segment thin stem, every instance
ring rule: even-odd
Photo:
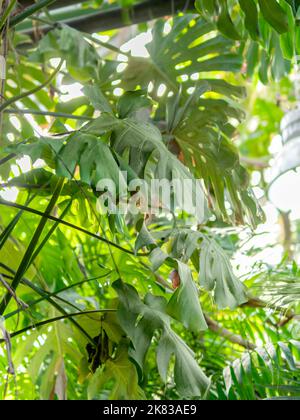
[[[37,323],[34,325],[29,326],[13,333],[12,333],[10,337],[13,338],[20,335],[25,333],[25,332],[39,328],[39,327],[47,325],[58,321],[67,319],[72,318],[78,316],[94,314],[103,313],[116,312],[116,309],[104,309],[100,310],[96,310],[84,311],[76,313],[73,313],[62,316],[56,317]],[[6,340],[2,339],[1,338],[0,343],[1,345]]]
[[[42,297],[46,299],[52,307],[53,307],[65,316],[69,315],[65,309],[63,308],[51,298],[47,292],[40,288],[36,286],[31,282],[27,280],[24,279],[23,282],[25,284],[33,290]],[[87,333],[83,327],[70,317],[70,322],[93,344],[93,340],[91,336]],[[70,303],[64,300],[63,301],[63,302],[68,304]]]
[[[8,162],[12,159],[16,157],[17,155],[13,153],[10,154],[4,158],[0,159],[0,166],[1,166]]]
[[[25,285],[31,289],[40,296],[41,296],[43,300],[47,300],[49,304],[57,310],[64,315],[68,315],[67,311],[52,299],[51,294],[37,286],[27,279],[22,277],[21,283]],[[70,317],[70,322],[93,344],[93,338],[74,320]],[[66,300],[56,296],[56,298],[78,310],[80,310],[72,304],[71,304]],[[0,263],[3,268],[12,274],[16,274],[13,270],[1,263]],[[21,313],[20,308],[15,312],[17,314]],[[25,308],[22,304],[22,310],[28,309],[29,306]],[[4,315],[3,319],[8,319],[8,317]],[[5,277],[10,277],[9,275]],[[14,279],[14,277],[11,278]]]
[[[11,19],[10,24],[10,28],[12,28],[27,18],[38,12],[44,8],[56,2],[58,0],[41,0],[31,6],[30,6],[20,13]]]
[[[88,283],[99,280],[105,277],[106,277],[114,271],[110,271],[108,272],[103,275],[88,279],[86,279],[68,286],[57,291],[52,293],[48,293],[48,295],[35,300],[28,304],[28,308],[30,308],[48,299],[46,297],[51,297],[58,298],[57,294],[58,295],[69,290],[82,285],[86,283]],[[8,319],[16,315],[21,312],[23,312],[23,308],[19,308],[4,316],[4,319]],[[14,278],[11,276],[7,275],[3,273],[0,274],[5,278],[12,280]],[[8,268],[4,267],[3,268],[7,270],[7,269]],[[26,286],[30,287],[29,285]]]
[[[34,94],[45,87],[49,84],[51,83],[51,82],[61,69],[63,63],[63,59],[59,65],[45,82],[31,90],[23,93],[8,100],[3,103],[0,107],[0,113],[10,106],[14,103],[25,98]]]
[[[23,213],[23,211],[20,211],[9,224],[2,232],[0,235],[0,252],[9,237],[13,231],[15,227],[19,221]],[[26,202],[25,205],[29,205],[32,200],[33,200],[35,196],[31,196],[33,197],[29,197]]]
[[[48,241],[59,225],[59,222],[56,222],[51,228],[45,237],[35,251],[31,258],[29,265],[30,266],[32,265],[37,257]],[[60,220],[63,220],[64,216],[65,217],[69,210],[72,204],[72,200],[70,200],[66,207],[63,211],[60,217]]]
[[[59,198],[64,183],[64,179],[59,179],[51,200],[38,226],[28,247],[21,262],[11,286],[14,291],[16,290],[22,279],[22,278],[28,269],[31,258],[40,238],[48,220],[47,216],[51,213],[56,203]],[[4,297],[0,305],[0,315],[4,314],[5,310],[11,299],[11,294],[7,293]]]
[[[112,51],[118,54],[123,55],[129,58],[131,58],[132,57],[130,53],[129,52],[125,52],[121,50],[113,45],[107,42],[102,42],[101,40],[97,39],[91,35],[85,32],[82,32],[83,36],[96,44]]]
[[[62,220],[49,214],[46,214],[37,210],[15,203],[4,200],[0,198],[0,205],[4,205],[10,207],[26,211],[30,213],[35,214],[53,221],[58,222],[63,225],[72,229],[74,229],[85,234],[114,247],[125,253],[136,256],[145,257],[149,256],[149,253],[140,253],[136,254],[132,251],[122,247],[117,244],[110,241],[104,238],[85,229],[68,222]]]
[[[80,31],[83,36],[87,39],[102,47],[112,51],[118,54],[121,54],[127,57],[131,57],[131,54],[128,52],[121,51],[119,48],[107,42],[104,42],[98,39],[97,39],[88,33],[86,32]],[[66,23],[60,22],[56,22],[48,19],[42,18],[35,16],[31,16],[31,19],[48,25],[53,28],[61,28],[64,26],[70,26]]]
[[[8,20],[10,15],[14,8],[16,4],[17,0],[12,0],[8,5],[6,9],[5,9],[1,18],[0,19],[0,32]],[[1,6],[0,9],[1,11]]]
[[[40,111],[28,109],[23,110],[15,109],[6,109],[5,108],[4,113],[13,114],[32,115],[43,116],[47,116],[59,118],[63,118],[77,120],[87,121],[91,121],[94,119],[93,118],[85,116],[76,115],[64,113],[47,111]]]

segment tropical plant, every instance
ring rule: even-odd
[[[284,258],[278,268],[256,263],[248,274],[233,263],[237,252],[250,254],[252,250],[245,251],[241,233],[247,230],[250,239],[258,236],[256,229],[265,219],[262,200],[258,201],[252,188],[251,177],[259,169],[261,176],[260,188],[265,188],[265,168],[270,157],[269,147],[283,113],[274,99],[278,89],[288,104],[294,101],[290,77],[298,50],[298,2],[279,0],[198,0],[180,13],[144,23],[131,29],[112,29],[104,34],[99,24],[98,35],[81,30],[87,15],[106,13],[119,6],[124,10],[118,26],[129,25],[134,6],[143,7],[143,2],[125,1],[112,2],[88,1],[78,8],[66,9],[52,1],[42,0],[35,2],[0,1],[1,53],[7,62],[7,72],[0,91],[0,182],[0,328],[3,337],[0,341],[0,395],[2,399],[259,399],[296,398],[299,394],[299,344],[297,335],[299,274],[297,263]],[[136,179],[149,188],[154,179],[160,182],[190,181],[183,194],[190,200],[198,199],[195,214],[173,194],[169,204],[156,196],[156,209],[124,213],[110,206],[111,196],[99,188],[99,180],[116,185],[115,204],[122,204],[123,193]],[[129,53],[126,44],[141,33],[149,34],[143,57]],[[137,189],[129,191],[136,207],[141,210],[144,196]],[[266,96],[257,94],[259,79],[265,84]],[[251,132],[251,118],[257,118],[256,132]],[[72,99],[64,92],[81,89]],[[71,14],[82,23],[68,20]]]

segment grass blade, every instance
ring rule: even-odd
[[[44,215],[40,221],[40,222],[27,249],[21,262],[11,286],[14,291],[16,290],[28,268],[29,268],[29,264],[36,247],[48,220],[47,215],[50,215],[58,200],[64,183],[64,179],[60,179],[58,182],[51,200],[50,201]],[[8,292],[4,297],[0,305],[0,315],[3,315],[4,312],[11,299],[11,296]]]
[[[23,213],[23,210],[20,210],[20,211],[9,224],[3,231],[0,235],[0,252],[3,247],[5,243],[11,234],[15,227],[19,221]],[[34,197],[32,197],[28,199],[25,204],[27,206],[32,201]]]
[[[10,24],[10,28],[11,28],[22,22],[22,21],[46,7],[56,2],[56,0],[41,0],[31,6],[30,6],[20,13],[11,19]]]
[[[0,19],[0,32],[6,23],[17,2],[17,0],[12,0],[9,4],[5,11]]]

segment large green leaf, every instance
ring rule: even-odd
[[[199,294],[191,273],[190,268],[185,264],[179,261],[178,262],[178,272],[180,280],[180,285],[168,303],[168,313],[174,318],[182,321],[187,328],[195,332],[208,329],[199,301]]]
[[[280,33],[284,33],[288,31],[288,23],[287,16],[285,12],[276,0],[270,0],[266,1],[262,0],[258,0],[261,12],[266,20],[273,27]]]
[[[157,98],[158,89],[161,84],[167,85],[167,91],[177,92],[180,84],[187,89],[195,84],[192,79],[180,78],[183,76],[189,76],[204,73],[207,78],[207,74],[216,71],[223,71],[236,72],[240,70],[242,62],[241,57],[234,53],[234,43],[222,36],[213,33],[214,25],[187,13],[184,17],[175,17],[171,25],[171,30],[168,34],[164,33],[165,27],[165,20],[159,20],[155,25],[152,33],[153,39],[147,46],[150,58],[130,58],[128,64],[127,68],[122,76],[122,85],[127,89],[133,89],[138,85],[148,88],[150,82],[154,83],[151,95]],[[211,87],[217,91],[218,87]]]
[[[114,287],[118,294],[120,300],[120,304],[118,312],[120,324],[131,340],[133,345],[131,356],[138,364],[142,369],[146,354],[151,344],[152,338],[156,331],[160,331],[160,337],[157,349],[157,363],[162,379],[166,382],[168,378],[169,367],[172,355],[176,356],[175,357],[174,378],[178,392],[183,396],[188,397],[203,396],[208,389],[210,382],[208,378],[204,375],[195,359],[192,351],[171,328],[170,324],[171,320],[166,312],[167,308],[167,303],[163,297],[156,297],[150,294],[146,295],[145,302],[141,301],[135,289],[131,286],[120,281],[114,282]]]
[[[233,223],[248,223],[255,226],[263,220],[263,216],[260,208],[248,186],[249,182],[248,175],[245,169],[240,165],[238,153],[234,146],[232,145],[227,136],[232,134],[232,127],[226,124],[226,120],[229,112],[233,118],[239,119],[241,117],[239,109],[227,107],[223,100],[213,100],[211,106],[214,111],[212,115],[208,116],[209,110],[204,110],[200,111],[194,106],[190,106],[186,113],[185,118],[179,122],[177,126],[173,128],[173,134],[184,156],[184,162],[193,172],[197,178],[203,179],[205,183],[207,191],[211,192],[210,196],[215,210],[219,216],[224,218],[225,220],[229,218],[225,206],[225,196],[228,190],[233,212]],[[227,130],[226,134],[221,132],[221,121],[223,121],[223,131]],[[247,206],[245,201],[241,200],[241,196],[247,197]],[[210,120],[210,125],[206,125],[208,120]]]
[[[242,283],[238,280],[234,274],[231,266],[222,248],[214,241],[205,238],[201,245],[200,260],[200,273],[199,277],[200,283],[206,289],[214,292],[214,297],[217,304],[220,309],[230,308],[234,308],[248,301],[245,289]]]
[[[91,185],[96,186],[99,181],[103,179],[112,179],[117,187],[120,179],[120,172],[117,163],[113,157],[108,145],[95,136],[79,132],[69,138],[65,146],[62,147],[57,158],[57,174],[68,178],[73,177],[76,166],[79,165],[80,169],[80,175],[81,181]]]
[[[259,35],[258,14],[257,4],[256,4],[254,0],[239,0],[239,3],[241,8],[245,14],[245,26],[246,28],[249,32],[252,38],[252,39],[257,40]]]
[[[111,144],[112,149],[120,156],[124,156],[128,161],[127,163],[134,172],[143,179],[150,173],[154,179],[160,180],[165,179],[171,181],[175,179],[192,181],[191,186],[185,191],[187,206],[183,202],[183,209],[188,211],[191,203],[195,203],[196,181],[193,176],[189,171],[168,149],[164,143],[161,133],[155,125],[149,122],[145,122],[132,118],[126,118],[122,120],[114,118],[109,114],[104,113],[92,122],[85,126],[83,130],[88,133],[97,133],[102,134],[105,128],[113,133]],[[207,207],[203,189],[197,183],[197,198],[199,204],[196,209],[196,216],[199,222],[204,221],[207,217]],[[106,125],[107,118],[112,122]]]
[[[233,309],[248,301],[246,288],[236,276],[233,270],[229,257],[214,238],[196,231],[185,229],[180,229],[168,232],[164,232],[165,241],[169,241],[169,257],[177,260],[180,282],[180,286],[171,299],[168,306],[169,313],[175,318],[179,319],[185,323],[190,329],[198,330],[206,326],[199,304],[199,293],[193,281],[190,268],[187,264],[191,261],[199,274],[198,275],[200,286],[208,291],[212,291],[217,305],[220,309],[230,308]],[[156,250],[152,257],[156,268],[166,260],[166,255],[162,254]]]

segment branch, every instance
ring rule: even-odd
[[[91,121],[94,119],[93,118],[86,116],[80,115],[76,115],[58,112],[44,111],[35,110],[31,109],[5,109],[3,113],[19,115],[17,114],[24,115],[30,115],[47,116],[51,117],[60,118],[70,119],[82,121]]]
[[[0,273],[0,282],[4,287],[7,291],[7,292],[11,294],[12,297],[15,301],[17,305],[17,306],[22,308],[22,310],[26,310],[28,309],[28,305],[23,302],[23,301],[18,298],[15,292],[10,286],[4,279]]]
[[[270,166],[268,162],[262,159],[255,159],[242,156],[240,156],[240,159],[241,163],[247,166],[254,168],[261,169],[265,169],[270,167],[268,166]]]
[[[294,310],[290,310],[275,305],[269,304],[257,298],[250,298],[249,301],[244,304],[240,305],[241,308],[246,307],[252,308],[271,309],[275,312],[279,314],[284,314],[284,316],[281,321],[279,321],[277,325],[278,327],[282,327],[284,326],[292,320],[295,319],[299,319],[300,316],[293,311]]]
[[[0,160],[0,166],[8,162],[12,159],[16,157],[17,155],[13,153],[12,153],[7,156],[1,159]]]
[[[227,340],[244,348],[248,350],[255,350],[257,346],[249,341],[242,338],[241,336],[237,335],[222,327],[208,316],[208,315],[204,314],[208,326],[210,330],[219,335]]]
[[[2,332],[3,338],[0,342],[5,342],[6,346],[7,357],[8,361],[8,373],[12,375],[15,375],[15,371],[13,362],[11,354],[12,347],[11,346],[11,338],[9,334],[5,328],[0,318],[0,331]]]

